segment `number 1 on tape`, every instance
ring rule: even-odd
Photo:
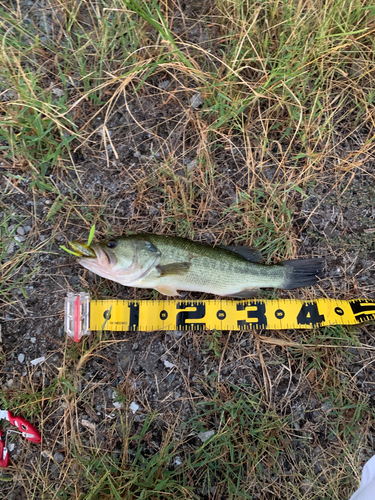
[[[307,329],[337,324],[352,325],[375,319],[375,300],[367,299],[340,300],[330,299],[319,299],[308,301],[293,299],[283,299],[269,300],[251,299],[238,301],[228,300],[181,301],[177,300],[97,300],[89,301],[87,294],[74,295],[69,293],[65,305],[65,327],[67,334],[77,341],[91,330],[130,331],[179,330],[214,330],[295,329]],[[77,303],[77,297],[82,298]]]

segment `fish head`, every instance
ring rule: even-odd
[[[79,242],[74,241],[70,242],[70,246],[82,257],[79,262],[82,266],[100,276],[125,285],[131,285],[149,274],[154,267],[159,264],[161,252],[154,245],[145,239],[141,239],[136,237],[129,236],[116,238],[89,245]]]

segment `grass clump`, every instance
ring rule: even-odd
[[[16,230],[22,226],[23,220],[17,217],[12,216],[11,211],[4,211],[0,220],[0,233],[1,237],[0,250],[0,261],[2,264],[2,272],[0,284],[0,304],[4,305],[13,302],[13,291],[19,290],[23,297],[27,297],[27,293],[24,286],[35,273],[36,269],[29,269],[25,272],[21,274],[19,272],[20,268],[26,263],[30,257],[27,247],[23,242]],[[19,248],[18,252],[10,259],[10,255],[14,248]]]

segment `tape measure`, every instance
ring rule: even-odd
[[[205,300],[201,301],[189,300],[90,300],[87,293],[76,295],[69,293],[66,299],[65,308],[65,330],[76,342],[90,330],[132,331],[177,330],[250,330],[265,329],[269,330],[294,329],[308,329],[333,325],[354,325],[375,319],[375,300],[367,299],[339,300],[323,298],[309,301],[290,299],[263,300],[257,299],[237,300]]]

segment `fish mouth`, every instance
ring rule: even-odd
[[[82,257],[86,259],[97,259],[98,263],[102,265],[111,266],[109,267],[116,265],[117,261],[113,253],[108,250],[110,249],[102,248],[96,245],[90,245],[80,242],[76,241],[72,241],[68,243],[77,254],[77,256]]]

